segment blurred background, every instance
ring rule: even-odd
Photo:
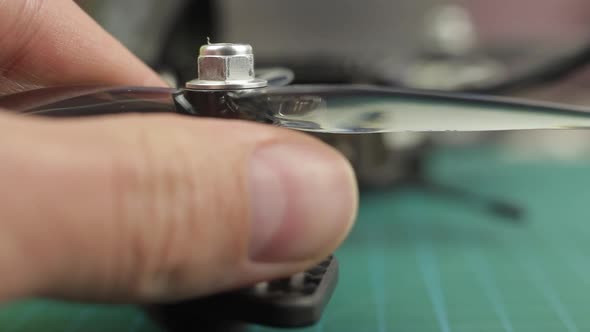
[[[287,67],[295,73],[295,83],[372,84],[391,87],[497,95],[590,106],[590,0],[322,0],[203,0],[199,1],[183,0],[78,0],[79,4],[107,30],[174,85],[181,86],[196,76],[196,60],[199,47],[209,39],[213,42],[249,43],[254,47],[257,70],[275,67]],[[460,193],[431,181],[429,172],[437,152],[464,148],[484,151],[491,146],[500,153],[502,163],[519,163],[565,161],[566,166],[577,160],[586,166],[590,160],[590,131],[563,130],[555,131],[534,130],[530,131],[474,133],[396,133],[361,135],[317,135],[334,146],[352,161],[362,189],[385,189],[408,183],[459,197],[475,197],[484,188],[473,188]],[[457,158],[453,162],[457,169],[464,160]]]
[[[172,0],[164,2],[152,0],[105,1],[81,0],[80,4],[109,31],[152,67],[172,72],[182,83],[194,77],[195,57],[199,46],[210,36],[213,42],[244,42],[252,44],[256,52],[258,66],[286,66],[294,70],[299,82],[363,82],[433,89],[504,91],[531,76],[563,64],[585,49],[590,31],[590,4],[583,0],[460,0],[403,0],[391,1],[371,0],[363,2],[349,0],[325,1],[211,0],[203,1]]]
[[[167,1],[145,0],[79,0],[80,5],[113,35],[172,83],[180,86],[196,76],[196,58],[199,47],[209,36],[213,42],[239,42],[253,44],[258,69],[278,66],[287,67],[295,72],[295,83],[366,83],[398,87],[505,95],[577,104],[589,104],[590,70],[586,63],[590,58],[590,2],[583,0],[400,0],[393,1],[373,0],[288,1],[252,0],[171,0]],[[334,136],[324,137],[349,157],[357,170],[361,184],[369,186],[387,185],[421,163],[433,145],[460,145],[493,141],[509,148],[519,158],[538,155],[562,158],[586,157],[590,149],[590,136],[582,131],[490,134],[384,134],[350,138]]]

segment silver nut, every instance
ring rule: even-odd
[[[199,57],[198,62],[198,76],[200,80],[223,81],[230,81],[249,80],[254,79],[253,60],[253,55],[240,55],[238,56],[207,56]]]
[[[216,90],[225,89],[239,89],[263,87],[267,85],[266,81],[255,78],[254,67],[254,58],[251,46],[246,44],[233,44],[222,43],[203,45],[200,49],[198,61],[198,79],[188,82],[186,85],[188,89],[212,89]]]

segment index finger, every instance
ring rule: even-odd
[[[0,95],[42,86],[91,84],[126,85],[150,85],[163,86],[164,82],[149,68],[95,22],[79,7],[71,0],[9,0],[0,2]]]

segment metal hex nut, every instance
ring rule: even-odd
[[[199,50],[198,65],[198,78],[187,82],[185,86],[189,90],[233,90],[250,89],[266,87],[268,84],[267,80],[255,77],[254,68],[254,57],[251,46],[247,44],[242,44],[220,43],[212,44],[208,43],[207,45],[202,45]]]
[[[237,81],[250,80],[254,78],[254,70],[253,55],[234,55],[232,56],[205,56],[199,57],[198,64],[198,74],[200,80],[215,81]]]

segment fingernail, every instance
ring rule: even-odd
[[[255,151],[250,162],[250,187],[251,219],[249,253],[252,260],[260,262],[275,262],[298,261],[317,258],[327,254],[336,247],[348,232],[356,213],[357,197],[356,184],[352,170],[345,159],[329,148],[319,144],[304,145],[292,144],[276,144],[263,147]]]

